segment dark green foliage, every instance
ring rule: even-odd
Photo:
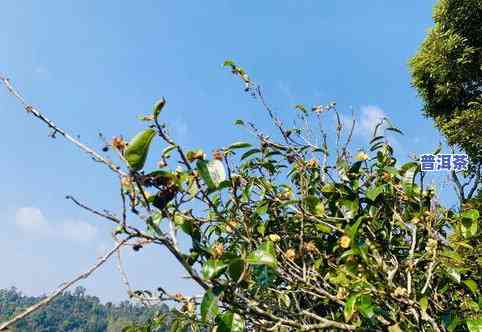
[[[13,331],[58,332],[119,332],[129,324],[146,322],[160,313],[165,313],[169,310],[165,305],[154,308],[147,308],[135,305],[128,301],[124,301],[119,304],[102,304],[97,297],[88,295],[82,287],[78,287],[74,292],[66,292],[53,301],[50,305],[20,321],[16,325]],[[0,321],[4,321],[19,313],[24,308],[41,301],[44,297],[32,297],[24,295],[14,288],[0,290]],[[156,331],[164,331],[163,328]]]
[[[412,58],[410,63],[412,72],[413,84],[424,101],[424,111],[426,115],[434,119],[438,127],[447,136],[449,143],[462,147],[472,158],[479,161],[482,157],[482,39],[482,0],[440,0],[434,11],[434,17],[435,25],[426,38],[417,54]]]

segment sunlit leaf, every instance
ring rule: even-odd
[[[474,280],[470,279],[466,279],[468,280],[464,280],[463,282],[471,291],[474,295],[478,295],[479,293],[479,289],[477,284]]]
[[[208,280],[215,278],[216,278],[226,270],[228,266],[229,265],[220,260],[211,259],[206,261],[203,265],[202,270],[203,277]]]
[[[356,311],[356,304],[357,300],[360,295],[359,293],[354,293],[349,296],[345,303],[344,310],[344,315],[345,319],[347,322],[350,321],[353,315]]]
[[[218,330],[220,332],[244,332],[245,330],[245,326],[244,321],[239,314],[228,311],[219,317]]]
[[[253,265],[265,265],[273,267],[276,267],[277,261],[275,253],[273,244],[270,240],[262,244],[259,248],[250,254],[247,259],[247,263]]]
[[[469,331],[470,332],[482,332],[482,318],[478,319],[475,320],[471,319],[470,319],[466,321],[467,327]]]
[[[209,321],[218,315],[219,311],[218,304],[218,296],[214,294],[213,290],[209,289],[204,295],[201,304],[201,310],[200,308],[201,315],[201,319],[205,322]]]
[[[124,153],[124,157],[132,170],[137,171],[141,170],[144,166],[148,153],[150,144],[156,133],[154,129],[148,129],[139,133],[131,140]]]
[[[368,189],[366,192],[366,197],[370,199],[371,201],[375,201],[378,196],[383,192],[383,187],[384,186],[380,185]]]

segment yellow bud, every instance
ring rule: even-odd
[[[347,236],[345,235],[340,238],[340,246],[345,249],[350,247],[351,239]]]
[[[269,235],[268,236],[268,237],[271,241],[276,242],[280,241],[281,239],[281,237],[277,234],[271,234]]]
[[[296,257],[296,253],[294,249],[291,248],[289,249],[285,252],[285,254],[288,260],[294,260]]]
[[[223,244],[219,243],[215,243],[212,248],[212,256],[215,260],[216,259],[222,256],[224,252],[224,248]]]
[[[360,161],[364,161],[369,159],[369,156],[363,151],[359,151],[355,157],[355,160]]]

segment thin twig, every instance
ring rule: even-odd
[[[107,159],[88,146],[82,143],[70,135],[65,131],[56,125],[50,120],[46,117],[37,109],[30,105],[22,96],[13,86],[8,78],[2,77],[0,75],[0,80],[3,82],[10,94],[16,98],[22,105],[26,112],[31,114],[35,117],[39,119],[46,124],[49,128],[53,130],[51,135],[53,138],[57,134],[59,134],[82,150],[89,155],[96,161],[103,163],[116,173],[121,176],[127,175],[122,171],[121,171],[119,166],[115,165],[112,161]]]
[[[123,240],[122,240],[112,249],[108,253],[98,260],[96,264],[89,269],[72,280],[64,283],[56,290],[44,299],[41,301],[29,307],[21,313],[9,320],[0,325],[0,331],[6,330],[10,326],[11,326],[20,320],[30,315],[34,312],[46,306],[57,297],[70,287],[79,281],[87,278],[102,265],[118,250],[129,240],[129,237]]]

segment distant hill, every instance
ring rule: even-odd
[[[145,322],[159,313],[167,313],[170,309],[165,305],[154,308],[148,308],[125,301],[118,304],[107,303],[102,305],[98,297],[87,295],[85,288],[79,287],[72,292],[66,292],[57,298],[49,305],[16,324],[12,331],[27,332],[121,332],[123,328],[132,324]],[[0,289],[0,322],[10,319],[24,308],[36,303],[44,298],[25,296],[15,288],[9,289]]]

